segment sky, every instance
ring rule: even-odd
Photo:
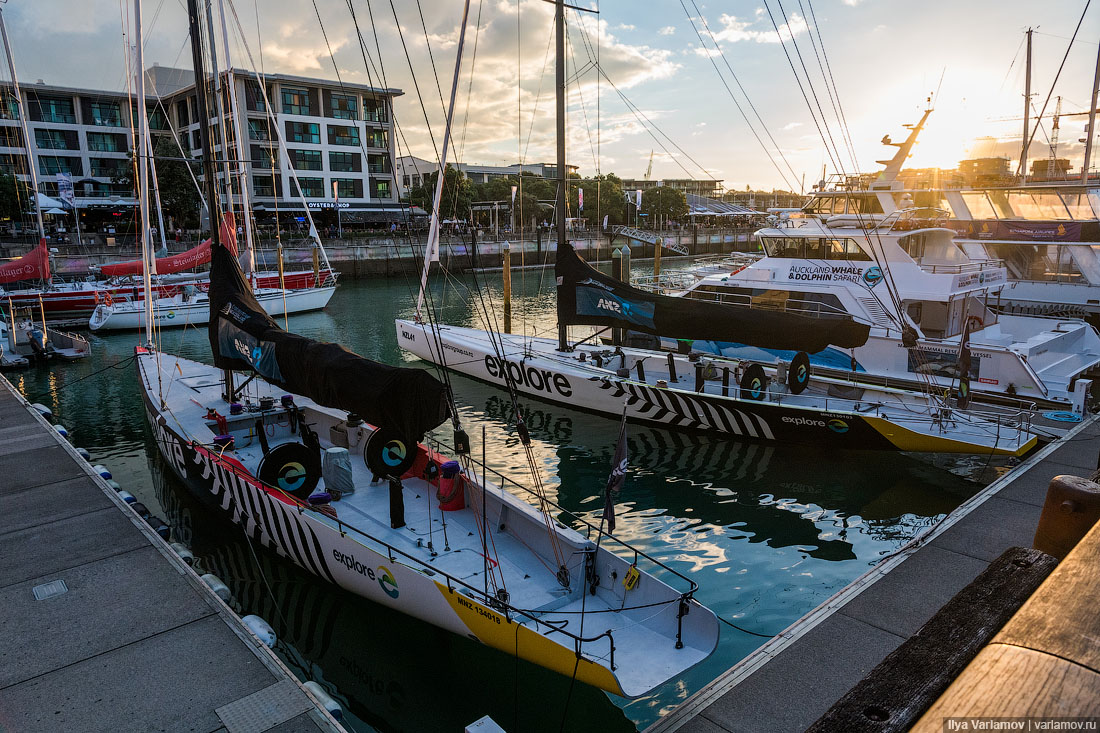
[[[642,178],[652,158],[652,178],[715,178],[728,189],[810,188],[823,172],[872,171],[894,151],[878,142],[886,135],[900,141],[934,96],[934,109],[908,166],[953,168],[960,159],[1004,155],[1019,160],[1022,131],[1025,28],[1033,27],[1032,118],[1043,107],[1085,4],[1084,0],[926,0],[789,0],[705,2],[698,0],[574,0],[599,14],[568,10],[568,159],[585,175],[605,173]],[[383,73],[388,86],[406,92],[395,103],[398,151],[436,160],[453,74],[463,2],[454,0],[316,0],[316,5],[302,0],[227,0],[233,62],[238,67],[336,80],[378,84]],[[454,116],[452,160],[491,165],[554,160],[552,4],[539,0],[472,0]],[[126,88],[125,41],[133,0],[8,0],[2,7],[21,82],[117,90]],[[1030,149],[1030,157],[1049,158],[1050,119],[1060,94],[1063,114],[1087,111],[1100,34],[1100,2],[1088,8]],[[142,0],[145,63],[190,67],[184,0]],[[1059,151],[1079,171],[1085,116],[1062,117]],[[348,3],[360,22],[357,34]]]

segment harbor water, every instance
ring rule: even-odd
[[[143,412],[132,355],[137,334],[92,335],[94,355],[83,362],[9,373],[8,377],[27,397],[50,407],[76,443],[110,468],[119,484],[171,524],[173,539],[191,547],[201,572],[213,572],[228,584],[238,613],[262,615],[279,635],[276,651],[299,677],[318,681],[345,708],[344,726],[356,731],[455,731],[488,713],[509,732],[576,730],[630,731],[647,725],[978,491],[980,485],[912,456],[772,445],[631,426],[628,432],[630,472],[617,503],[617,535],[700,583],[698,599],[726,621],[716,654],[684,676],[634,701],[615,698],[478,644],[355,597],[250,544],[239,531],[201,508],[160,464]],[[526,399],[520,404],[550,497],[578,516],[598,522],[619,425],[612,419]],[[414,314],[416,277],[398,278],[342,282],[327,311],[290,317],[289,329],[317,339],[335,341],[370,358],[393,364],[410,361],[398,348],[393,319]],[[484,450],[490,465],[523,483],[532,483],[505,391],[455,375],[454,390],[463,423],[478,455]],[[483,327],[483,307],[500,303],[500,274],[436,279],[431,299],[444,322]],[[554,335],[554,277],[551,269],[514,272],[513,331],[548,336]],[[211,359],[205,329],[189,328],[163,331],[161,349],[203,361]]]

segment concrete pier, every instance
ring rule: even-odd
[[[723,674],[653,725],[645,733],[704,733],[793,732],[805,730],[880,662],[904,642],[1008,547],[1031,546],[1050,479],[1062,473],[1089,477],[1097,468],[1100,445],[1100,418],[1092,417],[987,487],[906,548],[883,561]]]
[[[304,732],[342,730],[281,663],[91,468],[59,434],[0,377],[0,627],[0,731],[7,733],[82,731]]]

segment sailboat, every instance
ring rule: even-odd
[[[564,58],[560,48],[557,63],[557,121],[558,173],[556,275],[558,340],[425,323],[418,303],[417,318],[395,321],[399,346],[422,359],[521,394],[607,415],[658,425],[771,441],[803,442],[849,448],[1020,456],[1037,444],[1026,409],[967,409],[969,382],[960,382],[959,399],[948,400],[927,394],[831,377],[814,378],[809,355],[829,348],[854,349],[867,343],[872,324],[838,309],[767,307],[761,308],[710,300],[686,299],[640,290],[600,272],[580,258],[567,236],[564,110],[565,87]],[[765,364],[713,355],[659,353],[659,337],[671,335],[683,340],[730,341],[792,352],[786,361]],[[619,335],[614,349],[599,343],[569,343],[569,325],[599,326],[616,334],[633,331],[646,348],[627,347]],[[426,255],[421,283],[421,304],[430,260]]]
[[[0,348],[0,368],[22,367],[34,362],[43,362],[55,357],[74,362],[91,354],[90,342],[80,336],[47,328],[43,299],[39,298],[35,304],[41,318],[39,323],[35,323],[32,309],[26,307],[22,310],[23,318],[17,311],[17,306],[11,299],[7,300],[7,318],[0,318],[0,338],[4,343]],[[36,280],[47,284],[51,283],[50,254],[47,245],[40,202],[36,201],[35,210],[39,244],[27,254],[0,266],[0,284],[32,280]],[[19,107],[18,116],[24,141],[29,139],[26,110],[22,108],[22,97],[4,21],[0,9],[0,29],[13,89]],[[32,189],[38,197],[37,173],[33,164],[27,167]]]
[[[213,243],[208,332],[214,366],[158,351],[151,311],[146,314],[146,345],[137,348],[135,359],[147,415],[167,466],[196,496],[240,525],[250,543],[271,549],[324,580],[379,603],[617,695],[637,696],[681,674],[713,652],[720,633],[715,615],[694,599],[698,584],[655,559],[559,508],[542,494],[510,481],[471,457],[468,440],[458,427],[445,386],[424,370],[377,364],[332,343],[322,343],[284,331],[262,310],[219,231]],[[204,69],[197,0],[187,0],[194,69]],[[456,446],[449,456],[440,444],[417,442],[450,417],[455,425]],[[219,217],[211,159],[203,158],[209,209]],[[208,120],[204,73],[196,73],[200,119]],[[135,0],[136,25],[140,28],[140,0]],[[147,207],[142,207],[142,228],[147,231]],[[210,150],[207,127],[201,149]],[[519,496],[537,499],[536,507]]]

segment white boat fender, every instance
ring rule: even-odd
[[[87,450],[83,448],[77,447],[76,450],[78,454],[81,458],[90,463],[91,458],[91,454]]]
[[[101,464],[97,464],[92,467],[94,471],[104,479],[109,480],[113,478],[112,474],[108,468]]]
[[[270,625],[262,618],[256,615],[246,615],[241,619],[245,626],[263,642],[268,648],[273,648],[276,642],[276,634]]]
[[[32,403],[31,406],[42,415],[48,419],[52,417],[52,412],[49,408],[44,405],[40,403]]]
[[[208,573],[201,576],[201,578],[220,599],[228,603],[232,597],[229,588],[215,575]]]
[[[64,425],[60,424],[55,424],[54,429],[63,437],[68,438],[69,434],[68,430],[66,429]]]
[[[136,503],[136,499],[133,495],[128,492],[124,490],[120,490],[118,493],[121,499],[128,504],[132,504]]]
[[[166,541],[170,538],[171,532],[170,526],[163,520],[158,517],[150,516],[146,518],[146,522],[160,537]]]
[[[330,715],[338,721],[342,720],[342,708],[322,687],[319,683],[311,680],[304,683],[304,687],[311,693]]]
[[[170,543],[170,548],[189,566],[193,566],[195,559],[193,553],[184,545],[178,542]]]
[[[120,484],[112,479],[113,480],[107,480],[107,484],[113,489],[117,492],[122,490]]]

